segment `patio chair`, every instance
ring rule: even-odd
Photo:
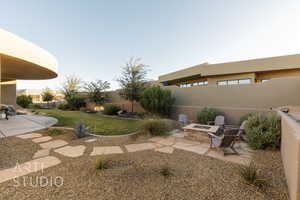
[[[211,139],[210,147],[212,148],[215,147],[222,150],[224,156],[227,155],[235,155],[240,154],[235,150],[234,146],[237,140],[239,140],[242,135],[243,133],[244,135],[245,124],[246,126],[247,121],[245,120],[238,129],[234,128],[231,128],[223,129],[223,134],[220,136],[210,133],[208,133]],[[229,148],[233,151],[231,152],[227,152],[224,150],[228,148]]]
[[[189,124],[189,121],[187,115],[183,114],[179,114],[178,116],[178,120],[181,125],[181,126],[185,126]]]
[[[223,127],[225,123],[225,117],[221,115],[217,115],[219,116],[216,116],[214,121],[210,121],[209,120],[208,125],[214,125],[218,126]]]
[[[0,112],[1,118],[6,118],[4,119],[8,120],[8,116],[12,116],[16,115],[17,112],[16,112],[15,108],[11,105],[6,105],[2,104],[1,106],[0,104]]]

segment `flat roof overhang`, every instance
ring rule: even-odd
[[[0,29],[0,42],[1,80],[14,80],[18,79],[23,80],[36,80],[49,79],[57,77],[57,62],[54,56],[49,53],[43,49],[37,46],[32,43],[4,30]]]
[[[206,63],[194,66],[184,69],[173,72],[159,76],[159,82],[164,82],[176,80],[180,79],[184,77],[191,77],[200,73],[202,77],[216,76],[223,75],[239,74],[244,73],[254,73],[259,72],[272,71],[292,69],[300,69],[300,54],[296,54],[294,55],[281,56],[273,57],[256,59],[240,61],[231,62],[214,64],[208,64]]]

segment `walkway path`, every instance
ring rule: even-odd
[[[15,115],[17,116],[9,117],[9,120],[3,119],[0,120],[0,130],[7,136],[13,136],[17,135],[31,132],[48,128],[52,126],[57,123],[57,119],[50,117],[41,116],[35,115]]]

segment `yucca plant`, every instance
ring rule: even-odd
[[[262,177],[260,173],[260,171],[256,164],[255,165],[254,161],[251,161],[248,165],[242,166],[239,169],[239,173],[241,177],[242,178],[243,178],[246,183],[249,184],[254,185],[260,188],[261,188],[266,185],[266,182]]]

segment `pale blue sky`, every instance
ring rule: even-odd
[[[277,0],[125,0],[29,0],[0,0],[1,9],[0,16],[0,27],[33,42],[51,53],[57,58],[59,65],[59,78],[47,81],[18,81],[18,88],[44,88],[48,86],[54,89],[58,87],[66,75],[76,74],[86,81],[97,79],[110,81],[114,89],[118,86],[115,80],[120,73],[121,66],[132,56],[141,57],[143,62],[151,67],[149,78],[155,79],[162,74],[205,62],[214,63],[245,59],[300,53],[300,1]]]

